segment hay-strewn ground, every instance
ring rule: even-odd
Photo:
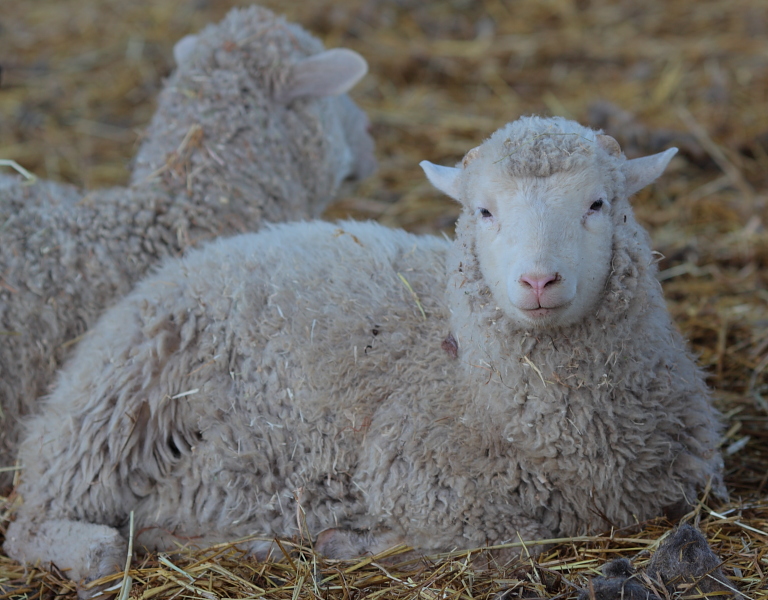
[[[523,113],[560,114],[586,122],[610,117],[605,126],[630,153],[658,151],[667,141],[684,149],[661,180],[634,200],[636,209],[662,255],[661,274],[672,314],[701,357],[728,423],[725,447],[732,504],[701,509],[696,517],[725,562],[725,571],[749,598],[768,597],[768,232],[768,6],[764,0],[647,0],[643,2],[592,0],[457,0],[431,3],[414,0],[268,0],[263,3],[319,34],[328,46],[347,45],[367,56],[372,72],[352,94],[372,117],[381,165],[378,175],[331,207],[327,216],[371,218],[420,232],[449,231],[458,208],[428,187],[417,165],[422,158],[450,165],[500,125]],[[231,0],[43,0],[16,2],[0,2],[0,159],[13,159],[38,175],[93,187],[124,183],[139,134],[154,110],[153,100],[171,65],[171,47],[178,38],[224,16]],[[643,561],[670,524],[660,521],[607,537],[561,544],[537,560],[502,570],[476,574],[459,558],[395,568],[370,563],[314,564],[310,554],[274,566],[240,560],[227,548],[176,560],[185,573],[154,559],[134,564],[135,598],[203,597],[345,598],[481,598],[512,585],[516,596],[570,598],[604,560],[622,555]],[[73,591],[61,578],[24,570],[0,556],[0,599],[5,581],[25,579],[29,598],[53,598]],[[590,104],[604,99],[635,115],[629,122]]]

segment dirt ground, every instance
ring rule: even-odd
[[[768,6],[764,0],[647,0],[643,2],[595,0],[448,0],[436,3],[413,0],[269,0],[262,3],[318,35],[328,47],[347,46],[367,57],[371,71],[351,95],[370,114],[381,168],[375,176],[345,193],[327,210],[326,218],[366,218],[424,233],[450,232],[459,207],[430,188],[417,164],[423,159],[450,165],[503,124],[523,114],[560,115],[602,128],[617,138],[630,158],[676,145],[681,149],[664,176],[634,199],[636,211],[661,255],[660,275],[671,312],[701,360],[728,425],[723,441],[731,503],[702,514],[701,525],[725,562],[726,573],[752,598],[767,597],[765,572],[768,566],[768,261]],[[225,0],[37,0],[28,3],[3,1],[0,12],[0,159],[14,160],[40,177],[66,181],[88,188],[124,184],[139,139],[154,110],[154,99],[173,66],[172,47],[179,38],[219,19],[236,3]],[[593,560],[567,572],[578,581],[607,556],[576,545],[551,560]],[[522,588],[544,597],[574,597],[574,590],[545,578],[534,581],[532,567]],[[72,591],[37,574],[40,598]],[[0,583],[19,574],[7,558],[0,562]],[[418,597],[426,587],[405,586],[390,597]],[[664,524],[637,534],[644,539],[663,534]],[[609,543],[603,547],[619,553],[623,548]],[[459,590],[456,597],[481,595]]]

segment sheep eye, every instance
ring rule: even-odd
[[[490,218],[494,215],[488,210],[484,208],[480,208],[479,211],[482,218]]]
[[[590,207],[590,211],[595,211],[595,212],[601,209],[604,203],[603,199],[599,199],[592,203]]]

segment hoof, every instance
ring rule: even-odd
[[[390,532],[379,534],[375,534],[371,532],[333,528],[329,528],[319,533],[313,547],[317,552],[329,558],[336,559],[350,559],[366,555],[377,554],[389,548],[402,543],[402,538]]]

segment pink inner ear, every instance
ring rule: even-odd
[[[472,162],[476,158],[479,153],[479,146],[471,149],[467,152],[462,160],[462,167],[466,168],[468,164]]]
[[[287,86],[280,95],[280,100],[287,102],[299,97],[319,97],[340,95],[350,90],[367,72],[368,68],[367,63],[363,57],[354,51],[344,48],[334,48],[309,57],[299,61],[293,65]]]
[[[602,148],[609,154],[616,156],[621,156],[621,149],[619,144],[613,137],[604,134],[600,134],[596,136],[598,145]]]

